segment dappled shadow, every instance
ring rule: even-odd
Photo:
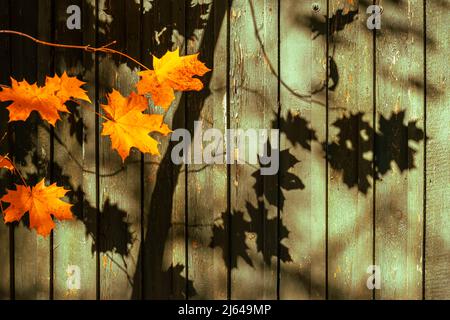
[[[388,119],[381,115],[378,122],[378,130],[374,131],[369,122],[363,120],[364,114],[360,112],[355,114],[345,115],[331,124],[339,130],[336,140],[322,146],[327,155],[327,160],[333,169],[342,172],[344,183],[350,188],[357,187],[360,192],[366,194],[371,185],[371,179],[374,174],[377,180],[392,171],[394,164],[401,172],[415,168],[414,156],[417,150],[411,146],[410,142],[419,142],[425,139],[423,130],[417,127],[417,121],[410,121],[405,125],[405,110],[397,113],[393,112]],[[375,160],[372,156],[375,140]]]
[[[328,162],[333,169],[342,172],[343,179],[348,188],[356,188],[366,195],[371,187],[371,178],[380,179],[396,168],[402,172],[416,168],[415,161],[417,150],[411,143],[419,143],[426,139],[424,131],[418,127],[418,121],[405,122],[406,112],[400,111],[385,115],[379,115],[376,131],[363,117],[364,113],[346,114],[331,125],[340,131],[333,141],[321,143]],[[212,227],[211,248],[222,247],[224,261],[229,269],[237,268],[237,261],[240,256],[244,262],[253,267],[254,263],[249,256],[246,234],[255,233],[257,252],[262,254],[264,262],[269,265],[275,256],[282,262],[292,262],[288,247],[280,243],[289,236],[289,230],[278,217],[268,218],[267,202],[283,211],[286,191],[304,189],[305,185],[299,177],[288,171],[300,162],[287,148],[280,153],[280,176],[261,176],[259,169],[251,175],[256,180],[253,187],[258,200],[256,205],[246,201],[246,212],[222,213],[221,221]],[[137,270],[145,270],[145,280],[149,286],[146,297],[166,297],[182,299],[196,295],[193,283],[185,277],[185,265],[179,264],[163,269],[164,244],[168,241],[174,195],[175,185],[182,168],[171,163],[170,158],[171,143],[167,152],[163,157],[157,173],[155,190],[149,203],[145,203],[150,209],[146,235]],[[86,200],[83,188],[71,185],[70,178],[62,173],[62,168],[53,163],[56,180],[74,192],[68,194],[69,201],[76,204],[73,210],[77,218],[85,224],[86,232],[94,241],[91,251],[114,252],[127,257],[129,253],[129,245],[133,243],[135,235],[130,232],[130,225],[127,221],[125,212],[107,199],[100,210]],[[211,24],[220,22],[211,22],[203,18],[213,5],[192,1],[190,14],[198,18],[197,25],[187,23],[187,28],[166,12],[155,13],[150,10],[146,14],[155,14],[155,19],[159,17],[157,31],[162,32],[155,40],[153,53],[160,55],[174,42],[173,37],[179,36],[188,39],[197,38],[196,28],[204,28],[206,32],[213,32]],[[36,140],[27,138],[31,132],[36,132],[37,115],[33,115],[29,121],[12,124],[13,130],[18,132],[16,141],[20,141],[14,149],[14,159],[21,165],[29,183],[36,183],[43,172],[47,172],[49,164],[43,161]],[[280,129],[293,146],[302,146],[304,152],[311,152],[311,142],[318,140],[316,132],[304,118],[290,114],[279,120]],[[347,25],[355,21],[357,12],[338,9],[329,20],[329,35],[333,36],[344,30]],[[76,107],[71,105],[72,115],[68,115],[70,124],[70,135],[75,137],[79,144],[85,142],[86,128]],[[327,24],[315,17],[308,19],[299,16],[298,23],[312,29],[315,38],[326,35]],[[334,91],[340,84],[339,69],[346,66],[338,66],[331,55],[328,66],[331,83],[327,90]],[[189,110],[191,120],[199,119],[204,100],[210,92],[206,89],[201,92]],[[407,32],[407,26],[396,25],[393,21],[382,21],[387,31]],[[174,115],[175,126],[183,126],[186,111],[181,107]],[[416,79],[406,78],[398,81],[408,81],[416,88],[423,88],[424,82]],[[299,273],[293,276],[298,282],[307,283],[311,280]],[[104,20],[100,21],[100,29],[107,33],[108,9]],[[167,5],[165,1],[151,2],[153,8]],[[183,1],[172,1],[168,7],[185,5]],[[322,289],[320,283],[309,283],[310,287]],[[210,67],[212,57],[201,57]],[[203,78],[207,89],[210,79],[210,74]],[[233,242],[233,250],[229,259],[229,242]],[[441,1],[443,8],[449,8],[449,2]],[[225,12],[219,12],[217,19],[225,18]],[[405,1],[392,1],[399,5],[405,5]],[[344,293],[337,293],[338,298],[345,298]],[[134,291],[133,296],[139,298],[139,293]],[[216,39],[207,46],[215,46]],[[163,284],[153,288],[155,282]],[[333,288],[329,289],[338,292],[340,288]],[[413,30],[418,36],[421,30]],[[139,282],[139,274],[134,277]],[[360,1],[369,4],[373,1]],[[265,185],[273,186],[269,190]]]
[[[250,232],[256,232],[256,246],[257,251],[262,253],[264,262],[270,266],[272,257],[278,257],[283,262],[290,262],[292,259],[289,253],[289,249],[282,243],[283,239],[288,238],[289,232],[286,226],[284,226],[281,219],[280,220],[276,217],[268,218],[268,211],[264,205],[264,201],[258,201],[258,206],[254,207],[251,203],[247,201],[246,206],[247,211],[250,216],[252,230]],[[259,235],[257,230],[264,230],[265,236]],[[273,235],[277,235],[277,241],[273,241],[274,239]]]
[[[107,252],[116,253],[124,257],[129,256],[129,249],[137,237],[130,232],[130,223],[127,222],[127,212],[120,209],[107,198],[100,211],[86,199],[85,193],[81,186],[75,187],[71,182],[71,177],[65,174],[62,167],[54,162],[53,167],[54,175],[59,186],[63,186],[70,191],[67,195],[69,202],[74,204],[72,211],[75,217],[84,224],[86,236],[90,236],[93,240],[91,248],[92,252],[106,253]]]
[[[379,178],[391,170],[394,163],[401,172],[407,170],[416,168],[414,158],[417,150],[410,145],[410,141],[418,143],[426,139],[423,130],[417,127],[418,120],[410,121],[405,125],[405,111],[401,111],[397,113],[393,112],[388,119],[381,115],[379,119],[379,132],[376,133],[375,166],[377,177]]]
[[[227,212],[222,212],[220,221],[213,226],[212,233],[213,233],[209,247],[214,248],[218,247],[222,249],[222,254],[224,262],[228,269],[237,268],[237,261],[240,256],[247,264],[253,267],[253,263],[247,251],[250,249],[245,242],[246,238],[246,232],[250,232],[251,228],[250,222],[244,219],[244,213],[241,211],[233,211],[231,218],[233,222],[233,228],[231,228],[229,216]],[[228,248],[229,246],[229,238],[233,245],[233,251],[230,256]]]
[[[73,103],[69,103],[68,106],[69,113],[66,120],[69,124],[70,128],[69,133],[71,137],[75,137],[79,145],[81,145],[87,141],[87,127],[84,123],[80,110],[81,107],[77,104]]]
[[[268,201],[268,203],[274,206],[279,206],[280,210],[283,210],[284,206],[285,198],[283,190],[288,191],[298,189],[303,189],[306,187],[299,177],[289,172],[290,169],[300,162],[288,149],[279,152],[279,162],[280,162],[278,174],[268,175],[261,175],[261,170],[259,169],[255,171],[251,176],[256,179],[253,189],[258,198],[263,197]],[[279,182],[279,190],[266,187],[264,186],[277,186]],[[267,149],[272,150],[269,141]],[[269,165],[264,165],[260,163],[260,167],[266,167]],[[273,150],[272,152],[278,152]]]
[[[317,136],[315,130],[311,128],[311,127],[308,121],[299,115],[296,115],[289,111],[286,117],[282,117],[279,121],[279,128],[280,132],[285,134],[287,139],[291,142],[294,147],[300,145],[304,149],[310,151],[311,149],[311,142],[317,140]],[[272,123],[272,128],[276,128],[278,125],[278,121],[274,120]]]
[[[233,211],[230,218],[227,213],[222,213],[220,221],[215,224],[212,229],[213,234],[211,239],[210,248],[221,248],[224,262],[229,269],[238,268],[238,258],[240,258],[251,267],[255,266],[249,254],[250,247],[246,244],[249,234],[254,234],[256,238],[256,251],[262,254],[263,260],[267,265],[271,265],[273,257],[277,258],[279,253],[280,260],[284,262],[292,261],[288,248],[279,242],[288,237],[289,233],[288,228],[278,221],[278,217],[268,218],[268,211],[264,206],[264,201],[258,201],[258,206],[254,207],[248,200],[246,203],[246,209],[250,219],[246,219],[242,211]],[[230,253],[228,249],[228,241],[231,242],[233,250]],[[278,241],[274,240],[278,233]],[[232,220],[232,227],[229,225]],[[260,233],[264,230],[264,234]]]
[[[355,21],[358,12],[357,10],[351,11],[344,11],[344,9],[338,9],[327,22],[326,14],[321,14],[325,19],[320,19],[318,15],[301,15],[297,16],[296,21],[299,26],[308,30],[310,30],[314,33],[313,38],[314,40],[320,36],[326,36],[327,28],[327,24],[328,22],[329,35],[333,35],[338,32],[344,30],[345,26]],[[326,12],[326,8],[321,8],[321,10]]]
[[[172,263],[169,268],[161,273],[161,281],[166,284],[159,293],[163,297],[166,299],[170,299],[179,300],[198,295],[193,285],[193,281],[187,279],[183,276],[184,272],[185,266],[181,264],[177,264],[174,267]]]
[[[167,293],[162,291],[168,285],[164,282],[165,274],[162,270],[165,245],[169,240],[174,201],[174,191],[181,172],[184,167],[180,165],[174,165],[171,160],[171,150],[177,143],[169,142],[166,151],[162,157],[156,174],[154,178],[155,183],[150,201],[143,204],[149,213],[147,219],[146,233],[144,237],[143,249],[138,257],[137,270],[145,270],[143,298],[159,299],[165,298]],[[192,34],[191,22],[195,21],[195,29],[203,29],[205,36],[200,47],[214,48],[218,39],[218,31],[226,17],[227,5],[225,1],[214,2],[210,7],[187,7],[188,15],[185,16],[182,8],[186,9],[186,2],[181,0],[167,1],[154,0],[153,20],[148,21],[149,29],[159,33],[157,38],[152,36],[151,41],[146,41],[144,50],[151,50],[154,55],[160,56],[176,43],[181,43],[185,40],[197,36]],[[205,100],[210,94],[209,89],[212,73],[207,73],[202,79],[205,89],[195,94],[197,99],[193,99],[189,107],[189,117],[194,121],[199,119]],[[172,129],[185,127],[185,120],[186,112],[183,102],[171,113],[172,123]],[[213,51],[200,49],[199,59],[209,67],[214,66]],[[208,18],[205,25],[202,17],[193,16],[193,14],[206,14],[206,10],[210,11],[214,18]],[[132,298],[141,298],[139,290],[133,290]],[[189,24],[184,20],[189,16]],[[185,282],[185,286],[189,287],[189,282]],[[206,44],[204,39],[209,39]],[[168,272],[174,272],[170,268]],[[135,278],[139,277],[137,272]],[[178,12],[173,13],[177,8]]]
[[[369,124],[363,120],[364,113],[358,113],[343,117],[335,121],[332,125],[340,130],[335,141],[333,141],[328,144],[323,143],[323,147],[326,152],[327,160],[332,168],[338,171],[342,171],[343,181],[349,188],[357,187],[362,192],[366,194],[370,186],[369,180],[372,175],[372,161],[365,158],[366,153],[373,151],[373,130]]]
[[[189,23],[185,26],[187,27],[183,35],[185,39],[195,40],[198,41],[197,31],[205,29],[207,25],[209,14],[211,13],[212,5],[213,0],[191,0],[190,3],[189,13],[189,17],[195,17],[196,23]]]

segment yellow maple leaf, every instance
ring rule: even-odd
[[[128,157],[131,148],[134,147],[145,153],[149,153],[153,155],[159,155],[158,142],[148,134],[152,132],[158,132],[165,135],[171,132],[167,124],[163,124],[163,115],[153,114],[150,115],[142,113],[148,108],[148,102],[146,98],[133,92],[129,97],[123,97],[118,91],[114,90],[108,97],[108,105],[102,105],[108,119],[103,125],[102,135],[105,136],[109,135],[111,139],[113,149],[117,150],[123,161]]]
[[[91,102],[85,93],[79,86],[85,84],[74,77],[68,77],[65,72],[61,78],[56,75],[52,78],[47,78],[45,86],[40,87],[36,84],[29,84],[26,80],[19,82],[11,78],[12,83],[11,88],[3,88],[0,92],[0,102],[13,101],[7,108],[9,112],[9,122],[18,121],[26,121],[33,111],[37,111],[43,119],[47,121],[54,126],[60,118],[59,112],[69,112],[65,104],[70,98],[77,98]]]
[[[199,91],[203,88],[203,84],[200,79],[193,76],[202,76],[210,70],[202,62],[198,60],[198,54],[184,56],[180,57],[178,48],[174,52],[169,51],[161,58],[153,57],[153,64],[154,70],[141,71],[139,74],[141,78],[137,84],[137,89],[139,94],[150,94],[156,106],[162,107],[166,110],[175,98],[174,90],[181,91]]]
[[[8,190],[7,194],[0,199],[1,202],[9,203],[9,207],[4,212],[4,219],[6,223],[20,220],[25,213],[29,212],[30,222],[30,228],[36,229],[37,233],[43,236],[48,236],[55,225],[51,216],[52,215],[59,220],[67,220],[74,219],[71,210],[72,205],[65,202],[60,199],[69,191],[56,185],[56,183],[46,187],[43,178],[36,186],[32,187],[20,185],[16,185],[16,190]]]

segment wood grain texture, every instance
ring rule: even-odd
[[[35,230],[30,230],[27,223],[21,221],[14,230],[15,284],[14,298],[19,299],[50,299],[50,237],[45,238],[38,236]],[[29,184],[33,184],[44,178],[49,178],[48,165],[50,159],[49,146],[50,140],[47,125],[34,113],[27,121],[13,124],[12,129],[14,133],[14,158],[22,174]],[[38,49],[36,45],[21,38],[13,37],[11,41],[12,76],[16,79],[21,80],[26,79],[30,84],[38,81],[40,85],[49,71],[50,52],[49,48],[42,48]],[[12,28],[50,41],[51,19],[50,1],[15,1],[11,3]],[[16,182],[20,183],[20,179],[16,178]]]
[[[55,71],[59,76],[64,72],[88,83],[84,86],[94,105],[84,102],[80,105],[74,103],[70,105],[71,115],[63,116],[54,133],[54,151],[53,180],[71,191],[68,198],[74,206],[72,210],[76,220],[58,223],[54,233],[54,242],[53,246],[54,254],[54,299],[96,299],[96,251],[95,242],[97,213],[95,200],[95,125],[95,114],[86,108],[95,109],[95,78],[90,77],[95,73],[95,65],[92,55],[87,55],[85,60],[83,51],[79,50],[55,49]],[[87,43],[95,43],[91,38],[96,36],[95,25],[91,23],[95,15],[95,8],[80,1],[63,0],[55,2],[55,41],[59,43],[66,43],[80,45]],[[82,25],[81,30],[68,30],[66,23],[69,16],[66,11],[70,5],[78,5],[82,10]],[[77,276],[80,271],[80,287],[67,286],[70,279]]]
[[[137,261],[140,250],[141,236],[141,186],[140,182],[141,170],[140,153],[136,150],[131,150],[130,155],[124,163],[116,151],[111,149],[111,141],[109,137],[100,136],[99,158],[100,234],[98,235],[100,255],[100,299],[129,299],[134,291],[140,292],[141,282],[140,271],[137,267]],[[98,43],[102,45],[117,41],[115,48],[132,56],[138,56],[140,51],[140,5],[132,1],[126,1],[115,0],[99,4],[99,18]],[[99,99],[100,103],[106,103],[106,95],[111,93],[113,89],[117,90],[124,96],[128,96],[133,89],[137,79],[137,66],[129,60],[116,56],[103,56],[99,57]],[[99,131],[101,135],[102,129],[101,120]]]
[[[7,124],[7,110],[0,108],[0,137],[6,129],[13,134],[0,144],[0,155],[9,151],[30,185],[46,178],[73,190],[65,200],[75,204],[76,221],[58,222],[52,237],[43,238],[28,228],[28,218],[9,226],[0,223],[0,299],[317,299],[423,299],[449,299],[450,226],[448,222],[450,181],[448,87],[449,1],[383,0],[382,28],[374,33],[366,27],[366,7],[374,1],[217,0],[98,0],[17,0],[0,2],[0,27],[21,31],[48,41],[99,46],[118,41],[112,46],[152,67],[152,54],[159,57],[178,47],[183,55],[195,53],[214,71],[200,78],[206,86],[202,92],[179,93],[164,119],[172,129],[185,128],[194,133],[194,121],[203,121],[203,132],[207,129],[281,129],[279,175],[260,177],[258,164],[203,164],[175,165],[170,156],[176,142],[159,135],[161,156],[144,156],[135,149],[124,163],[111,147],[110,138],[101,136],[103,120],[94,115],[114,87],[126,96],[134,89],[139,67],[122,57],[73,50],[48,48],[16,36],[0,35],[0,84],[10,85],[9,77],[42,85],[46,75],[65,71],[85,81],[92,104],[71,105],[72,115],[65,115],[53,130],[34,112],[28,121]],[[66,8],[75,3],[82,8],[82,30],[68,30]],[[368,267],[373,264],[381,267],[381,290],[367,289]],[[68,266],[80,267],[81,289],[68,290]],[[0,170],[0,194],[21,178]],[[149,112],[162,113],[149,99]]]
[[[272,121],[278,118],[278,2],[273,0],[264,1],[234,1],[231,6],[230,21],[230,128],[239,129],[266,129],[272,127]],[[278,216],[277,207],[264,198],[256,195],[262,192],[276,198],[278,183],[274,176],[256,181],[252,174],[258,174],[259,165],[246,163],[231,165],[231,260],[231,299],[275,299],[277,295],[277,280]],[[246,148],[251,147],[243,133]],[[265,184],[270,180],[272,184]],[[269,64],[274,68],[272,71]]]
[[[11,268],[12,270],[10,255],[10,230],[12,227],[3,223],[3,215],[1,215],[0,228],[0,300],[11,299]],[[9,37],[0,37],[0,47],[3,48],[0,52],[0,70],[8,71],[0,73],[0,83],[6,84],[10,82],[9,76],[10,70],[10,44]],[[8,111],[3,107],[9,103],[1,103],[0,110],[0,139],[4,138],[0,143],[0,155],[10,154],[10,147],[9,143],[11,139],[5,135],[8,131]],[[5,29],[9,28],[9,3],[5,2],[0,2],[0,28]],[[11,182],[11,174],[4,169],[0,169],[0,198],[4,195]]]
[[[227,289],[228,273],[228,235],[218,236],[221,231],[225,230],[226,221],[223,220],[227,212],[227,166],[223,160],[220,164],[189,164],[187,172],[188,240],[188,278],[192,281],[195,290],[189,298],[196,299],[226,299],[228,293]],[[227,10],[227,1],[209,1],[189,8],[187,14],[190,18],[188,22],[188,29],[192,30],[187,43],[187,54],[200,53],[199,59],[213,70],[210,83],[202,92],[187,93],[187,125],[192,137],[202,138],[201,134],[207,130],[213,128],[224,134],[226,129],[227,120],[227,20],[224,14]],[[194,132],[194,121],[202,121],[202,132]],[[205,142],[200,152],[211,142]],[[191,152],[193,156],[196,151],[192,145]],[[225,141],[217,142],[224,147]],[[222,161],[225,156],[221,153]]]
[[[372,32],[367,29],[365,18],[366,6],[357,1],[350,5],[347,1],[332,1],[329,10],[329,55],[328,106],[329,110],[328,123],[329,130],[327,152],[329,161],[328,186],[328,289],[329,299],[371,299],[372,291],[367,288],[366,281],[369,276],[366,272],[368,267],[373,264],[373,232],[372,161],[366,160],[373,148],[373,135],[370,130],[373,126],[373,45]]]
[[[423,64],[424,60],[423,33],[423,1],[410,0],[396,5],[387,1],[383,6],[382,29],[377,31],[376,46],[376,93],[377,135],[375,143],[376,165],[379,177],[376,183],[376,210],[375,214],[376,234],[376,249],[375,264],[380,266],[381,274],[381,289],[376,291],[376,299],[422,299],[422,273],[423,209],[423,140],[415,141],[420,135],[417,130],[423,130],[424,103],[423,90]]]
[[[427,38],[426,51],[426,130],[428,138],[426,149],[426,222],[425,295],[425,299],[450,299],[449,274],[450,254],[450,200],[449,196],[450,184],[450,132],[448,124],[450,123],[450,113],[448,103],[450,99],[448,75],[449,71],[448,64],[443,62],[448,60],[450,36],[447,30],[450,20],[448,13],[450,6],[449,1],[434,1],[426,3],[426,34]]]
[[[281,191],[280,196],[285,197],[284,204],[281,208],[281,224],[287,227],[289,234],[280,244],[288,249],[288,254],[280,257],[280,299],[325,299],[325,272],[326,188],[326,162],[320,141],[325,140],[326,130],[326,98],[324,85],[326,81],[326,36],[314,38],[314,26],[309,23],[315,19],[326,24],[327,1],[304,1],[300,3],[295,1],[280,1],[280,57],[281,99],[280,139],[281,150],[288,150],[299,162],[292,166],[286,159],[281,159],[280,170]],[[290,191],[288,186],[297,178],[301,180]],[[313,11],[313,2],[320,6],[320,11]]]

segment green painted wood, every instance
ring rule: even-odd
[[[141,186],[140,181],[141,173],[140,154],[137,150],[133,150],[123,164],[118,152],[112,150],[110,137],[100,137],[99,144],[99,160],[100,232],[98,236],[100,255],[100,299],[129,299],[134,291],[140,292],[141,282],[140,272],[136,263],[139,253],[141,238]],[[101,46],[117,40],[116,49],[135,57],[139,55],[140,49],[140,5],[133,2],[116,0],[99,4],[99,17],[98,44]],[[99,59],[99,103],[106,103],[106,94],[111,93],[113,89],[118,90],[124,96],[128,96],[133,89],[137,79],[136,72],[138,67],[131,62],[117,56],[109,56],[101,55]],[[103,119],[98,129],[101,135]]]
[[[329,73],[328,106],[329,110],[328,123],[329,128],[327,158],[329,159],[328,186],[328,298],[333,299],[371,299],[372,291],[367,288],[366,283],[368,277],[367,268],[373,264],[373,226],[372,167],[372,161],[367,160],[373,147],[373,135],[367,127],[373,128],[373,36],[371,31],[367,29],[365,17],[366,7],[362,2],[332,1],[329,10]],[[334,73],[338,73],[339,79],[337,83]]]
[[[50,295],[50,237],[45,238],[38,236],[35,230],[30,230],[22,220],[14,231],[14,240],[15,290],[14,295],[16,299],[48,299]],[[14,134],[14,157],[19,169],[29,184],[33,184],[44,178],[48,178],[48,162],[50,157],[49,148],[49,135],[47,129],[47,125],[34,114],[25,122],[16,123],[12,127]],[[45,74],[49,72],[50,50],[46,48],[38,49],[35,44],[21,38],[13,37],[11,41],[12,76],[16,79],[21,80],[26,79],[30,84],[38,81],[41,86]],[[50,1],[13,1],[11,5],[11,16],[16,17],[11,20],[13,29],[50,40]],[[20,179],[16,178],[16,183],[21,183]]]
[[[270,128],[273,120],[277,119],[278,102],[277,81],[278,66],[278,2],[270,0],[264,1],[234,1],[231,6],[230,17],[230,128],[241,129],[259,129]],[[277,297],[277,249],[278,245],[277,220],[277,208],[256,194],[262,190],[276,199],[277,187],[277,180],[272,177],[262,180],[254,190],[253,187],[256,182],[252,175],[259,167],[254,164],[240,164],[231,166],[231,255],[231,260],[236,265],[231,265],[231,299],[273,299]],[[269,62],[274,67],[273,73],[269,67]]]
[[[161,156],[154,156],[144,155],[144,228],[145,240],[142,250],[141,262],[145,271],[143,285],[144,299],[186,299],[187,274],[185,249],[185,173],[184,168],[173,164],[170,157],[170,145],[169,138],[158,135],[154,135],[161,143],[159,147]],[[152,62],[151,54],[161,58],[168,50],[180,49],[180,54],[185,54],[185,2],[176,0],[172,1],[155,0],[144,15],[143,20],[143,62],[152,67]],[[172,104],[165,116],[165,122],[173,129],[185,127],[185,100],[180,93],[176,93],[176,99]],[[150,106],[151,112],[159,113],[163,110],[158,107]]]
[[[376,164],[379,171],[389,164],[389,170],[376,183],[376,221],[375,264],[381,267],[381,289],[376,291],[376,299],[422,299],[422,289],[423,197],[423,177],[424,163],[423,142],[417,143],[413,141],[418,135],[413,127],[423,128],[424,113],[423,78],[424,47],[423,42],[423,1],[411,0],[395,5],[389,1],[383,4],[383,26],[377,34],[376,45],[376,107],[377,117]],[[404,120],[402,114],[403,110],[405,113]],[[407,151],[414,148],[415,152]],[[395,164],[392,158],[397,159]]]
[[[11,275],[10,242],[10,226],[3,224],[3,215],[1,215],[0,228],[0,261],[3,261],[0,264],[0,300],[10,299],[11,295],[10,290],[11,286],[10,273]],[[0,83],[5,84],[10,84],[9,74],[10,72],[10,54],[11,56],[9,37],[4,36],[0,38],[0,47],[4,48],[0,52],[0,70],[9,71],[7,72],[2,72],[0,76]],[[0,143],[0,155],[5,155],[10,153],[9,137],[3,135],[8,132],[8,111],[3,107],[8,103],[1,103],[0,116],[0,139],[4,138]],[[0,29],[9,28],[9,4],[6,2],[0,2]],[[0,197],[4,195],[11,181],[11,175],[4,169],[0,169]]]
[[[450,145],[450,133],[448,124],[450,120],[450,112],[448,106],[449,97],[448,64],[442,62],[448,60],[450,36],[447,30],[450,22],[448,12],[450,4],[448,1],[431,1],[426,3],[426,34],[427,38],[426,51],[426,128],[428,139],[426,147],[426,221],[425,294],[425,299],[450,299],[449,275],[450,253],[450,225],[449,221],[450,207],[449,191],[450,187],[450,159],[449,155]]]
[[[281,246],[286,247],[288,253],[280,256],[280,299],[325,299],[325,282],[326,178],[326,164],[320,141],[325,139],[326,125],[325,88],[313,94],[316,88],[323,88],[326,77],[326,37],[319,37],[313,40],[314,32],[308,22],[312,19],[317,19],[324,23],[327,5],[327,1],[314,2],[320,6],[320,11],[313,11],[313,1],[285,1],[281,2],[280,37],[281,115],[280,125],[281,135],[281,150],[289,150],[289,153],[297,158],[299,162],[292,166],[285,159],[281,160],[281,185],[289,185],[297,176],[302,182],[292,190],[281,189],[281,195],[285,198],[280,221],[290,232],[281,242]],[[313,127],[314,133],[309,131]]]
[[[54,133],[54,154],[53,179],[59,185],[71,190],[68,199],[74,205],[73,209],[75,220],[58,223],[54,233],[53,254],[54,276],[54,299],[96,299],[96,252],[95,241],[97,212],[95,208],[95,201],[90,200],[95,197],[95,145],[93,150],[91,141],[95,142],[95,128],[92,124],[95,120],[95,115],[86,108],[95,109],[95,105],[81,101],[81,105],[72,104],[70,108],[72,114],[63,116]],[[83,7],[82,1],[73,1],[65,0],[55,2],[55,41],[59,43],[82,45],[86,42],[91,44],[92,34],[95,38],[94,24],[90,23],[95,16],[95,8],[87,4]],[[81,80],[88,82],[84,87],[89,93],[91,100],[95,102],[95,80],[90,76],[96,71],[93,59],[91,55],[84,59],[82,50],[55,49],[55,71],[59,76],[64,72]],[[66,12],[69,5],[78,5],[82,10],[82,21],[85,21],[81,30],[69,30],[66,25],[69,16]],[[80,279],[80,288],[71,280],[79,275]],[[89,186],[90,182],[94,188]]]
[[[217,0],[209,11],[209,2],[163,1],[99,1],[98,40],[93,1],[54,1],[55,25],[52,29],[51,0],[0,3],[0,24],[50,41],[53,31],[57,41],[78,44],[103,45],[117,39],[115,47],[151,65],[151,53],[161,56],[170,48],[180,47],[182,53],[198,52],[214,73],[205,77],[206,91],[179,95],[165,118],[172,128],[193,128],[193,120],[201,119],[205,128],[267,128],[279,126],[294,133],[281,133],[281,150],[288,149],[300,162],[293,164],[282,158],[279,178],[268,177],[254,190],[256,165],[234,165],[228,178],[226,165],[181,167],[171,163],[169,139],[157,136],[161,143],[161,157],[142,156],[135,150],[123,166],[107,137],[100,137],[100,155],[96,154],[96,137],[101,131],[92,112],[80,106],[75,119],[83,118],[85,141],[79,142],[67,117],[55,127],[54,151],[51,155],[50,128],[34,114],[29,121],[10,125],[14,133],[9,147],[26,179],[32,184],[45,177],[75,191],[67,199],[77,203],[77,221],[58,223],[53,236],[53,262],[50,253],[50,238],[39,237],[22,222],[11,228],[0,223],[0,299],[49,299],[83,299],[176,298],[205,299],[246,298],[324,299],[328,287],[328,299],[371,299],[374,293],[366,287],[367,267],[374,262],[381,267],[381,289],[375,292],[376,299],[420,299],[425,284],[425,299],[448,298],[448,203],[448,126],[446,69],[443,65],[448,47],[446,1],[426,2],[427,40],[424,48],[423,1],[383,2],[382,29],[376,33],[376,116],[373,120],[373,33],[366,28],[366,1],[233,1],[227,35],[226,3]],[[113,87],[128,95],[137,79],[135,65],[121,58],[98,55],[100,87],[96,88],[95,59],[92,53],[59,49],[53,50],[14,36],[7,51],[9,37],[0,37],[2,84],[9,84],[9,76],[42,84],[45,76],[52,73],[52,61],[58,74],[65,70],[87,81],[92,104],[82,104],[94,108]],[[79,3],[83,8],[83,31],[66,31],[66,6]],[[325,16],[328,2],[330,7],[328,112],[325,87],[326,57]],[[68,265],[81,267],[81,290],[67,290]],[[303,187],[283,188],[292,178],[291,173],[301,180]],[[375,146],[377,181],[373,182],[371,151]],[[426,121],[428,141],[425,147],[419,133]],[[230,96],[227,100],[227,67],[230,71]],[[227,209],[228,181],[231,188],[231,207]],[[8,183],[6,173],[2,171],[0,184]],[[278,85],[280,89],[280,117],[278,122]],[[0,133],[6,128],[2,110]],[[1,143],[0,154],[8,149],[8,143]],[[424,49],[428,55],[424,80]],[[14,270],[10,271],[10,255],[14,257]],[[334,18],[338,9],[343,9],[340,19]],[[10,252],[10,233],[15,250]],[[100,194],[97,211],[97,186]],[[227,66],[228,49],[231,64]],[[50,173],[51,158],[55,162]]]
[[[191,292],[189,298],[196,299],[227,299],[228,264],[228,239],[226,234],[222,239],[217,236],[218,230],[224,230],[226,221],[222,219],[227,211],[227,166],[223,160],[221,164],[191,164],[187,166],[187,199],[189,224],[188,229],[188,270],[189,278],[193,283],[196,292]],[[213,128],[225,134],[227,114],[227,20],[223,19],[224,13],[227,9],[227,1],[207,1],[202,4],[197,4],[188,9],[187,15],[189,19],[188,24],[193,33],[188,40],[188,54],[200,53],[199,59],[212,69],[212,76],[209,86],[202,92],[187,93],[187,127],[194,138],[194,121],[201,121],[203,133],[209,128]],[[209,20],[213,27],[207,30],[205,21]],[[208,79],[209,74],[202,79]],[[223,147],[226,141],[221,141]],[[192,146],[191,153],[195,152]],[[204,147],[209,143],[205,142]]]

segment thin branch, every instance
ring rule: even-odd
[[[14,168],[14,172],[16,172],[19,176],[22,181],[23,185],[28,188],[29,187],[20,171],[12,160],[10,158],[10,161]]]
[[[312,95],[317,92],[313,92],[308,94],[301,94],[297,92],[288,85],[281,77],[279,73],[275,68],[272,63],[266,51],[265,44],[264,46],[263,40],[259,32],[256,20],[256,15],[252,0],[249,0],[250,9],[252,17],[252,20],[256,38],[260,46],[263,57],[267,64],[272,74],[278,78],[279,78],[281,86],[285,88],[293,95],[301,100],[308,102],[311,102]],[[315,101],[322,105],[322,103]]]
[[[8,133],[9,132],[5,132],[1,139],[0,138],[0,143],[7,137]]]
[[[61,48],[76,49],[80,49],[89,52],[94,52],[92,53],[100,52],[108,54],[116,54],[124,57],[135,63],[145,69],[150,70],[149,68],[130,56],[126,54],[116,50],[107,47],[116,43],[116,40],[110,43],[99,48],[92,47],[89,45],[82,46],[78,45],[58,44],[40,40],[29,35],[18,31],[10,30],[0,30],[0,33],[7,34],[12,34],[27,38],[38,44],[48,46]]]

